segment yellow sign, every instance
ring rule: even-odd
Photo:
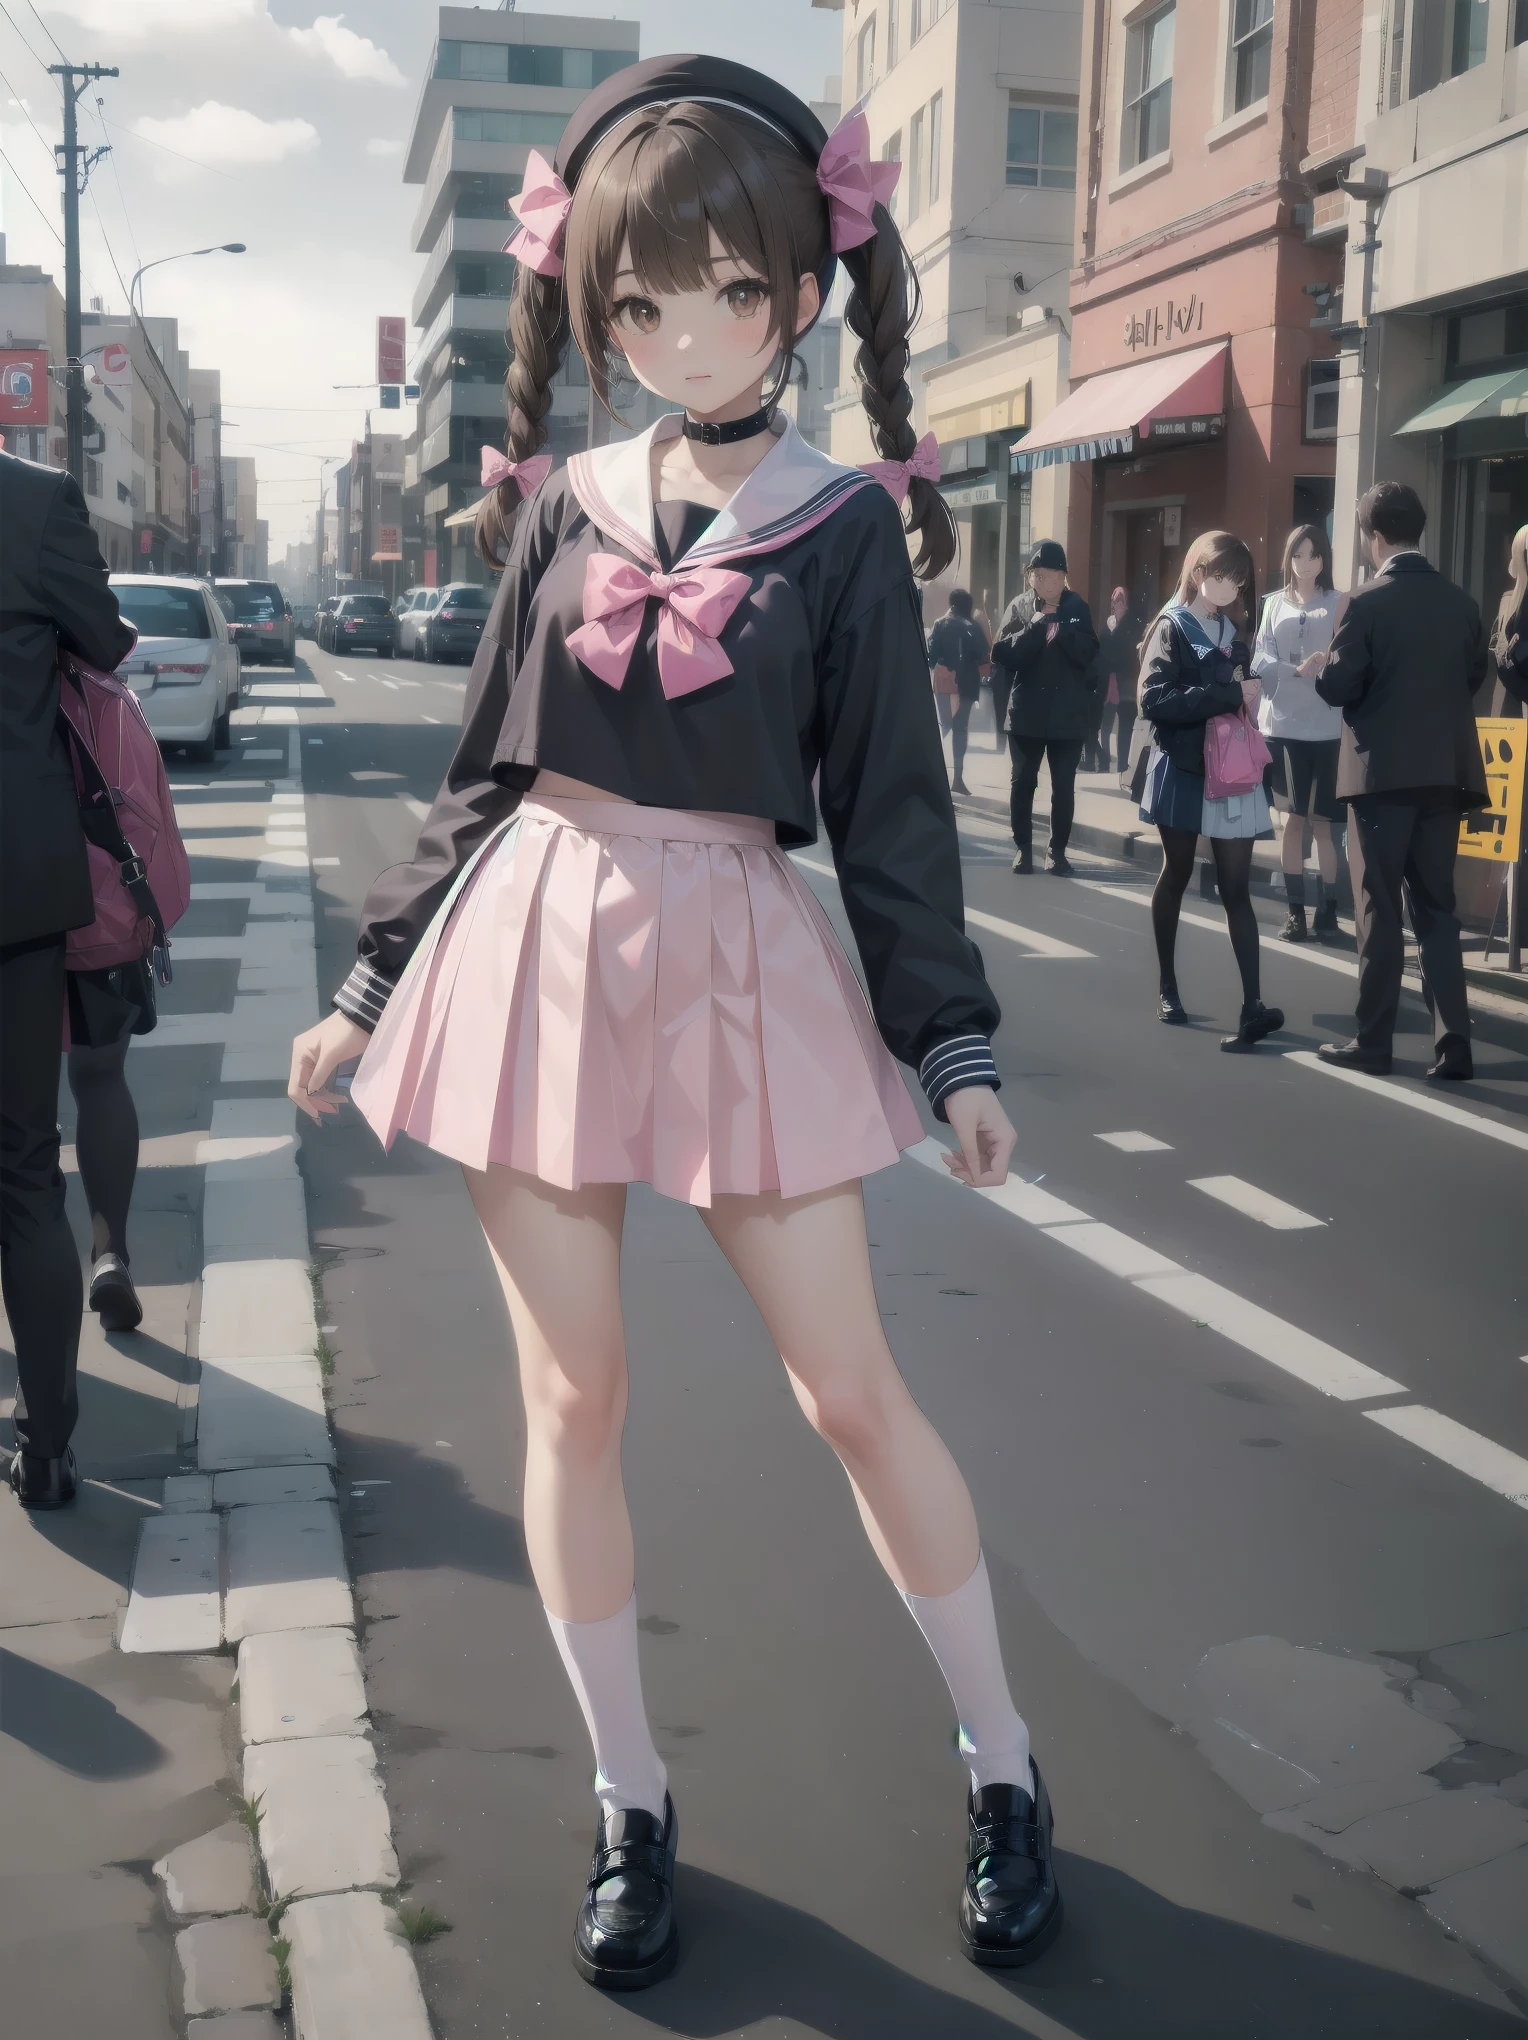
[[[1525,758],[1528,754],[1528,722],[1506,718],[1480,718],[1476,724],[1482,749],[1490,807],[1471,811],[1462,816],[1458,854],[1510,864],[1521,856]]]

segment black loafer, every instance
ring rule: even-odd
[[[1427,1079],[1434,1082],[1455,1081],[1470,1081],[1475,1073],[1471,1054],[1467,1051],[1462,1053],[1444,1053],[1426,1072]]]
[[[664,1821],[641,1809],[625,1810],[608,1817],[602,1811],[586,1891],[575,1926],[574,1963],[584,1980],[607,1990],[640,1990],[670,1974],[678,1955],[672,1891],[677,1844],[677,1820],[671,1798],[666,1794]]]
[[[1013,859],[1010,867],[1013,872],[1020,875],[1032,875],[1034,869],[1032,853],[1019,850]]]
[[[1044,1782],[1031,1758],[1033,1793],[1011,1784],[990,1785],[971,1794],[968,1809],[968,1861],[959,1909],[960,1936],[970,1960],[983,1967],[1019,1967],[1033,1961],[1050,1946],[1062,1926],[1063,1906],[1052,1863],[1053,1816]]]
[[[1269,1034],[1283,1028],[1285,1015],[1281,1009],[1260,1003],[1250,1011],[1244,1009],[1237,1032],[1233,1035],[1222,1038],[1220,1045],[1224,1051],[1237,1051],[1250,1049]]]
[[[1349,1069],[1372,1075],[1389,1075],[1392,1068],[1392,1056],[1390,1052],[1367,1049],[1355,1040],[1341,1045],[1323,1043],[1318,1045],[1316,1053],[1321,1061],[1340,1069]]]
[[[29,1509],[44,1510],[61,1508],[73,1501],[77,1488],[77,1465],[72,1448],[66,1448],[61,1458],[45,1459],[18,1450],[10,1466],[10,1485],[21,1505]]]
[[[1188,1016],[1179,996],[1175,990],[1170,992],[1163,991],[1159,996],[1158,1007],[1158,1018],[1165,1024],[1180,1025],[1187,1024]]]
[[[1068,876],[1074,875],[1074,868],[1070,863],[1064,853],[1051,853],[1048,858],[1046,866],[1047,872],[1053,875]]]
[[[99,1315],[103,1330],[123,1334],[136,1330],[142,1321],[143,1310],[126,1263],[114,1253],[105,1253],[93,1264],[88,1295],[88,1307]]]
[[[1319,939],[1338,936],[1339,932],[1338,915],[1336,902],[1330,899],[1317,908],[1312,924],[1312,932]]]

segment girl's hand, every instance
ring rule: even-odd
[[[317,1025],[294,1038],[288,1098],[317,1124],[323,1117],[337,1112],[344,1100],[325,1088],[338,1065],[361,1056],[371,1039],[370,1033],[336,1009]]]
[[[944,1161],[956,1179],[974,1188],[997,1187],[1006,1181],[1016,1133],[990,1085],[973,1085],[948,1093],[943,1102],[949,1125],[960,1143],[960,1154],[945,1153]]]
[[[1327,661],[1327,654],[1323,652],[1314,652],[1299,664],[1296,670],[1300,677],[1313,678],[1317,676],[1323,671]]]

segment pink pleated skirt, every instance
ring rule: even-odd
[[[806,1194],[886,1167],[924,1133],[899,1068],[878,1035],[863,991],[820,905],[776,843],[772,824],[756,819],[549,796],[526,799],[446,900],[390,999],[354,1080],[352,1098],[386,1146],[401,1132],[476,1169],[502,1164],[568,1190],[597,1182],[649,1182],[665,1195],[702,1206],[721,1194]]]

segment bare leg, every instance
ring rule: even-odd
[[[1283,872],[1288,875],[1298,875],[1303,872],[1306,842],[1306,817],[1287,812],[1283,819],[1281,838],[1281,863]]]
[[[1338,859],[1331,821],[1325,817],[1312,815],[1311,826],[1320,873],[1330,895],[1335,892],[1338,873]]]

